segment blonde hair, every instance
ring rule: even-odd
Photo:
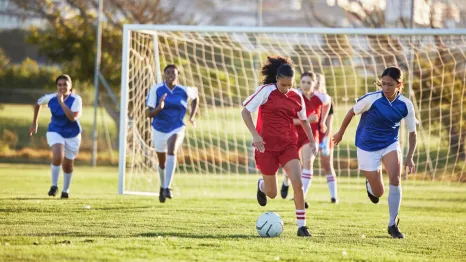
[[[317,87],[318,85],[318,91],[322,93],[327,94],[326,83],[324,75],[319,73],[316,73],[318,83]]]

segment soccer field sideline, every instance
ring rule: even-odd
[[[323,178],[314,181],[309,194],[310,207],[307,216],[313,238],[303,239],[297,238],[293,204],[291,200],[274,199],[264,208],[260,207],[255,199],[255,182],[258,176],[202,176],[180,175],[175,178],[176,197],[161,205],[155,197],[117,195],[117,168],[99,168],[77,167],[69,200],[52,199],[46,195],[49,185],[48,165],[16,165],[0,164],[0,184],[4,185],[0,192],[1,205],[0,219],[2,226],[0,230],[0,261],[99,260],[125,261],[130,260],[181,261],[259,261],[282,260],[304,261],[317,260],[462,260],[466,254],[464,249],[466,229],[465,218],[466,188],[462,183],[407,181],[405,187],[400,226],[408,238],[404,240],[392,240],[385,231],[388,218],[386,195],[378,205],[371,204],[365,193],[363,179],[340,178],[340,205],[330,205],[328,192]],[[255,221],[264,211],[274,211],[282,216],[286,227],[280,238],[264,239],[258,237],[255,228]]]

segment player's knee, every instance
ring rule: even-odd
[[[272,190],[268,191],[266,195],[270,198],[273,199],[277,196],[277,190],[275,189],[276,190]]]
[[[63,165],[63,169],[62,167],[64,173],[72,173],[73,171],[73,166],[71,165]]]
[[[390,179],[390,185],[395,186],[399,186],[400,184],[400,177],[398,177],[394,179]]]
[[[384,193],[384,188],[382,187],[374,190],[373,188],[373,192],[376,197],[382,197]]]

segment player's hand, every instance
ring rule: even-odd
[[[323,122],[321,122],[320,125],[320,132],[325,133],[327,130],[327,125]]]
[[[343,136],[343,132],[342,134],[340,131],[338,132],[337,133],[333,135],[333,138],[332,136],[335,145],[338,145],[341,141]]]
[[[196,127],[196,123],[194,119],[195,118],[190,118],[189,121],[193,126],[195,129]]]
[[[318,122],[318,118],[317,114],[313,113],[311,113],[308,118],[308,120],[311,124],[316,123]]]
[[[57,94],[57,98],[60,104],[62,104],[64,100],[64,96],[63,93],[59,92]]]
[[[159,109],[163,109],[164,107],[164,103],[165,105],[164,101],[167,95],[167,93],[166,93],[160,98],[158,107]]]
[[[407,173],[410,174],[415,173],[416,171],[415,165],[413,160],[412,158],[408,158],[407,160],[406,158],[405,164],[405,168],[403,169],[407,170]]]
[[[262,153],[265,151],[265,143],[260,135],[256,135],[256,136],[253,135],[252,145],[257,149],[255,150],[257,150]]]
[[[29,135],[32,136],[32,135],[37,133],[38,124],[32,124],[29,131]]]

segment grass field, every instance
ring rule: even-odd
[[[313,238],[305,239],[296,237],[296,228],[292,200],[273,199],[266,207],[260,207],[255,200],[255,183],[257,176],[226,175],[222,176],[200,176],[180,175],[175,178],[175,198],[161,205],[154,197],[117,195],[117,169],[76,167],[69,201],[46,196],[49,186],[49,171],[47,165],[22,165],[0,164],[0,261],[43,261],[84,260],[117,261],[271,261],[351,260],[464,261],[466,254],[466,185],[459,183],[417,181],[405,180],[404,185],[400,227],[408,239],[398,240],[390,239],[385,229],[388,218],[386,195],[377,206],[370,203],[366,195],[362,178],[339,178],[339,194],[341,202],[337,205],[330,204],[324,176],[315,178],[309,194],[310,207],[307,217]],[[285,224],[285,230],[280,238],[266,239],[258,237],[255,228],[255,220],[263,211],[275,211],[281,215]]]

